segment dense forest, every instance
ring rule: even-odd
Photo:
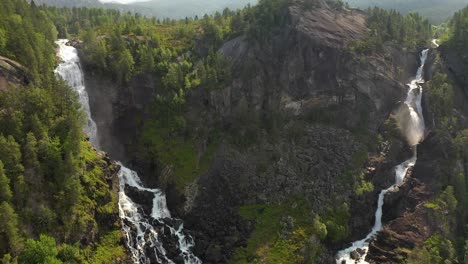
[[[28,66],[27,78],[31,81],[27,86],[17,85],[0,92],[0,218],[3,224],[0,230],[0,254],[4,263],[107,263],[116,256],[125,257],[124,248],[120,245],[121,237],[119,227],[116,195],[111,189],[109,180],[112,174],[111,164],[107,165],[103,158],[94,151],[82,132],[83,116],[75,93],[61,81],[56,81],[53,72],[56,63],[54,42],[57,36],[57,30],[45,11],[22,0],[9,0],[0,2],[0,54]]]
[[[134,150],[141,159],[164,165],[172,165],[174,176],[170,181],[180,192],[208,169],[221,138],[225,139],[239,151],[247,149],[263,136],[274,141],[276,119],[263,120],[242,111],[227,125],[221,124],[196,130],[187,117],[189,96],[195,89],[220,90],[233,81],[232,64],[217,51],[224,42],[240,36],[253,46],[271,42],[280,28],[289,23],[286,11],[292,0],[260,0],[258,4],[237,10],[224,9],[210,15],[175,20],[152,18],[110,9],[81,7],[77,8],[39,6],[24,0],[2,0],[0,6],[0,55],[17,61],[26,67],[29,84],[14,86],[0,93],[0,220],[6,224],[0,227],[0,255],[3,263],[114,263],[117,258],[124,263],[126,255],[120,230],[116,193],[112,189],[112,178],[118,167],[96,152],[81,131],[85,121],[75,94],[64,82],[56,80],[53,70],[57,64],[54,41],[58,38],[68,38],[77,40],[83,65],[87,70],[113,81],[120,90],[131,89],[130,82],[144,73],[154,77],[153,97],[138,128]],[[233,252],[232,263],[247,263],[261,254],[279,263],[314,261],[325,245],[337,245],[349,237],[349,204],[343,202],[310,219],[304,212],[311,210],[305,201],[298,199],[293,208],[283,205],[248,205],[240,208],[240,214],[247,219],[255,219],[257,226],[246,246]],[[467,219],[468,181],[463,173],[453,170],[458,164],[446,163],[438,183],[435,198],[426,205],[441,230],[409,255],[408,263],[466,263],[468,248]],[[405,14],[372,7],[366,13],[367,32],[364,39],[352,42],[346,49],[346,54],[356,56],[379,56],[387,45],[409,52],[415,52],[428,45],[433,33],[429,21],[415,13]],[[453,85],[448,74],[436,74],[427,84],[427,100],[433,111],[437,134],[446,145],[445,153],[455,161],[468,160],[468,132],[462,129],[452,110],[454,102]],[[468,33],[468,8],[455,14],[449,25],[447,44],[456,49],[468,69]],[[352,189],[358,197],[375,190],[358,172],[367,157],[367,153],[352,158],[356,166],[349,169]],[[281,239],[279,218],[285,214],[294,216],[299,227],[286,239]],[[207,147],[200,158],[196,148],[196,140],[206,136]],[[340,1],[329,3],[333,10],[354,11]],[[317,1],[308,0],[300,7],[313,10]],[[306,258],[296,252],[311,244]],[[266,248],[261,242],[266,237],[273,242]]]

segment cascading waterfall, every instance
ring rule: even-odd
[[[336,264],[342,264],[346,263],[349,264],[353,263],[360,264],[369,263],[365,261],[368,252],[370,240],[382,229],[382,210],[385,195],[399,186],[403,181],[409,169],[413,168],[417,160],[417,145],[423,140],[425,129],[424,121],[421,103],[422,96],[423,72],[429,49],[426,49],[421,52],[420,59],[421,63],[417,71],[415,79],[411,81],[406,99],[404,103],[409,110],[404,118],[405,120],[403,128],[402,128],[407,140],[413,151],[413,156],[408,160],[395,167],[395,184],[386,189],[381,191],[378,197],[378,203],[375,215],[375,222],[371,232],[363,239],[352,243],[351,247],[350,247],[338,252],[336,256]],[[351,256],[352,251],[359,254],[359,259],[354,260]]]
[[[79,100],[83,111],[86,115],[87,121],[85,126],[84,131],[89,138],[92,144],[97,148],[99,148],[98,140],[97,135],[97,128],[96,124],[92,118],[90,112],[89,102],[89,98],[85,88],[83,74],[80,67],[79,60],[75,47],[67,46],[66,44],[69,40],[60,40],[56,42],[59,46],[58,55],[62,61],[55,70],[55,73],[59,75],[62,79],[68,83],[79,96]]]
[[[119,163],[121,168],[118,174],[120,183],[119,196],[119,213],[122,225],[122,231],[126,239],[128,248],[135,263],[143,264],[154,263],[175,263],[196,264],[203,263],[191,251],[195,241],[184,231],[182,220],[172,218],[166,204],[166,197],[160,189],[150,189],[143,186],[138,174]],[[81,69],[77,50],[73,47],[66,44],[70,41],[62,39],[55,42],[59,47],[58,55],[62,60],[54,72],[65,81],[78,93],[81,106],[87,117],[87,123],[84,130],[93,145],[99,150],[97,127],[91,116],[88,95],[85,88],[83,74]],[[136,203],[125,193],[130,187],[140,192],[148,193],[154,196],[151,211],[145,210],[142,205]]]

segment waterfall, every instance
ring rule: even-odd
[[[89,98],[87,93],[85,89],[84,80],[83,74],[80,66],[79,59],[76,49],[73,47],[65,45],[69,40],[60,40],[56,42],[59,46],[58,55],[62,61],[55,70],[55,73],[59,75],[79,96],[79,100],[82,109],[86,116],[87,121],[84,127],[84,131],[88,136],[92,144],[97,148],[99,148],[98,140],[97,135],[97,128],[96,124],[92,118],[90,112],[89,102]]]
[[[196,264],[203,263],[190,251],[194,246],[194,240],[184,231],[182,220],[172,218],[167,206],[165,194],[161,190],[145,188],[136,172],[119,163],[121,168],[118,174],[119,180],[119,214],[121,221],[123,234],[134,263],[138,264],[161,263],[175,263]],[[89,98],[85,87],[84,80],[77,51],[74,47],[67,45],[68,40],[62,39],[56,42],[59,48],[58,53],[61,61],[55,71],[56,75],[68,83],[73,90],[77,92],[82,109],[86,115],[87,121],[84,130],[93,145],[99,150],[97,125],[92,118],[89,105]],[[144,206],[132,201],[127,192],[130,188],[143,193],[153,195],[151,212],[145,211]]]
[[[395,189],[402,183],[409,169],[415,166],[417,159],[417,145],[423,140],[425,129],[424,119],[421,105],[422,97],[423,71],[429,49],[426,49],[421,52],[420,59],[420,64],[415,77],[408,85],[409,89],[404,103],[408,111],[404,117],[404,125],[401,129],[413,151],[413,156],[409,159],[400,164],[395,167],[395,184],[381,191],[378,197],[378,201],[374,225],[370,233],[364,239],[353,242],[351,247],[345,249],[338,252],[336,256],[336,264],[352,263],[361,264],[369,263],[365,261],[368,252],[370,240],[382,229],[382,210],[386,193]],[[360,257],[356,260],[351,257],[351,252],[356,252]]]

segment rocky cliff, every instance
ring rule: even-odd
[[[27,85],[31,81],[29,76],[27,72],[27,69],[17,62],[9,59],[5,57],[0,56],[0,91],[7,89],[8,86],[13,85]]]
[[[350,47],[367,37],[366,14],[360,11],[331,7],[321,1],[313,8],[305,8],[302,1],[294,1],[285,14],[283,25],[275,27],[265,40],[250,39],[246,36],[239,36],[224,43],[218,50],[231,63],[233,80],[225,87],[214,91],[200,86],[191,92],[187,104],[186,118],[200,136],[195,144],[201,158],[210,143],[205,128],[216,128],[222,134],[207,171],[182,190],[173,187],[169,178],[174,177],[169,168],[161,168],[153,161],[142,160],[134,148],[138,131],[145,119],[154,80],[151,76],[142,75],[133,79],[127,87],[120,87],[100,76],[87,72],[86,76],[91,108],[102,137],[103,148],[119,159],[127,157],[149,185],[165,186],[171,211],[185,220],[186,227],[193,232],[196,243],[195,253],[207,263],[226,263],[236,249],[247,245],[257,222],[241,217],[240,208],[250,205],[274,206],[287,204],[298,197],[309,205],[304,218],[330,214],[339,204],[348,203],[351,218],[346,220],[349,225],[345,237],[337,240],[325,239],[325,245],[316,259],[316,263],[331,263],[336,250],[342,248],[344,244],[367,233],[372,225],[378,191],[391,184],[393,167],[411,155],[397,136],[393,141],[381,142],[376,135],[387,130],[383,125],[397,104],[406,94],[405,84],[413,76],[418,64],[418,52],[404,52],[394,45],[386,44],[382,53],[358,54]],[[374,184],[375,190],[358,196],[355,192],[353,182],[361,171],[364,179]],[[113,145],[115,141],[123,142],[122,146]],[[386,218],[391,221],[398,213]]]

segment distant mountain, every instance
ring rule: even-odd
[[[227,7],[231,9],[237,9],[242,8],[248,4],[256,4],[259,0],[152,0],[147,2],[140,2],[132,4],[134,6],[146,8],[153,10],[156,16],[163,17],[167,17],[182,18],[187,16],[192,17],[196,15],[200,16],[206,14],[211,14],[217,11],[221,11]]]
[[[363,8],[377,6],[388,9],[395,9],[403,13],[414,12],[418,12],[423,16],[427,18],[434,24],[438,24],[444,22],[452,16],[454,12],[468,5],[468,0],[447,0],[443,1],[439,0],[348,0],[347,2],[352,6]]]
[[[135,2],[131,4],[103,3],[97,0],[33,0],[38,4],[44,4],[62,7],[92,7],[113,8],[125,12],[129,11],[139,13],[146,16],[154,16],[162,18],[175,18],[194,17],[195,15],[202,16],[205,14],[211,14],[217,11],[220,11],[225,8],[235,9],[242,8],[248,4],[256,4],[259,0],[177,0],[153,0],[146,2]]]

